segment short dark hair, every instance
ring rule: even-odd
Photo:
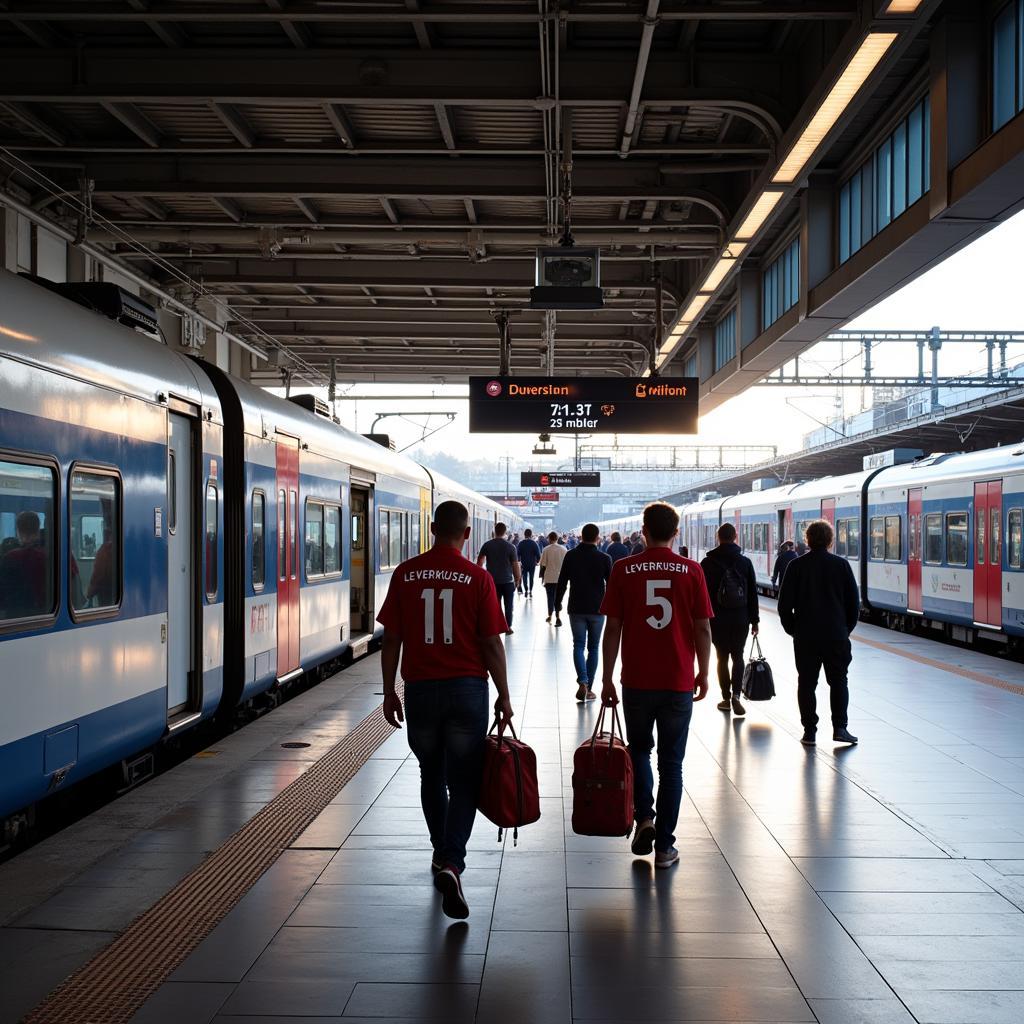
[[[16,533],[24,535],[34,535],[41,533],[41,524],[39,515],[35,511],[29,510],[24,510],[18,513],[15,521]]]
[[[819,519],[809,523],[805,530],[806,544],[813,549],[826,549],[832,544],[834,533],[831,525],[827,520]]]
[[[621,543],[622,539],[621,535],[618,531],[614,531],[611,535],[611,541],[614,543]]]
[[[672,539],[678,529],[679,523],[679,516],[674,507],[665,502],[653,502],[645,507],[643,514],[643,524],[650,540],[659,543],[663,543]]]
[[[549,543],[557,543],[559,539],[557,532],[551,531],[547,536]]]
[[[499,537],[504,535],[507,529],[506,523],[501,522],[497,522],[494,527],[494,534]]]
[[[588,523],[581,529],[581,539],[587,543],[593,543],[598,539],[600,531],[597,525],[593,523]]]
[[[523,534],[525,538],[532,538],[533,532],[531,528],[525,528]]]
[[[717,538],[720,543],[730,543],[735,542],[737,535],[736,527],[731,523],[726,522],[720,525],[717,531]]]
[[[445,540],[456,540],[462,538],[470,522],[469,512],[466,506],[455,500],[449,500],[441,503],[436,507],[433,518],[434,533],[438,537]]]

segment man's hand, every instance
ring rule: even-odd
[[[503,697],[499,696],[496,700],[494,706],[495,715],[502,721],[507,722],[515,715],[509,697]]]
[[[619,703],[619,699],[615,685],[610,679],[606,679],[603,683],[601,698],[603,706],[610,707],[614,707]]]
[[[751,625],[751,635],[754,637],[758,636],[759,632],[759,624],[755,623]]]
[[[706,672],[699,672],[695,680],[694,701],[699,701],[704,699],[708,692],[708,678]]]
[[[401,724],[404,720],[404,713],[401,700],[395,691],[390,691],[385,694],[383,705],[383,711],[386,721],[395,728],[401,728]]]

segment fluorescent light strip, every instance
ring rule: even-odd
[[[746,243],[732,243],[725,251],[730,254],[720,256],[717,262],[701,286],[701,291],[707,291],[712,292],[716,290],[728,274],[738,265],[739,259],[747,247]]]
[[[688,325],[697,320],[700,314],[709,301],[712,296],[705,294],[697,294],[680,317],[679,323]]]
[[[764,191],[754,204],[744,219],[736,233],[737,240],[750,240],[761,228],[784,195],[783,191]]]
[[[923,0],[891,0],[885,14],[912,14],[916,13]]]
[[[814,153],[829,133],[888,50],[898,37],[896,33],[869,33],[789,152],[772,179],[777,183],[791,183],[798,178]]]

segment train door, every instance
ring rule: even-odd
[[[975,484],[975,551],[974,574],[974,621],[978,624],[1001,628],[1002,616],[1002,539],[1001,533],[1002,505],[1002,481]]]
[[[279,435],[276,439],[276,473],[278,545],[278,581],[277,594],[278,628],[277,676],[280,681],[298,670],[300,658],[299,643],[299,590],[298,443],[297,439]]]
[[[352,484],[351,491],[350,552],[351,581],[350,598],[350,629],[353,638],[373,631],[373,558],[375,549],[372,525],[372,491],[367,487]]]
[[[786,540],[793,540],[793,523],[792,508],[779,509],[777,513],[778,517],[778,535],[780,544]]]
[[[821,518],[829,522],[835,528],[835,511],[836,501],[833,497],[829,499],[822,499],[821,504]]]
[[[189,705],[191,688],[195,678],[196,646],[196,619],[199,597],[196,586],[195,555],[195,465],[192,424],[188,417],[173,412],[168,414],[167,471],[168,490],[165,523],[167,538],[168,576],[167,647],[167,712],[170,717],[183,711]]]
[[[908,493],[908,612],[923,614],[922,581],[923,522],[922,507],[922,488],[911,488]]]

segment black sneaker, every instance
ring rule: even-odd
[[[435,875],[443,869],[444,863],[441,858],[441,852],[435,849],[432,854],[431,863],[431,871]]]
[[[805,730],[800,742],[806,746],[816,746],[816,732],[811,730]]]
[[[731,703],[733,713],[738,717],[743,717],[745,714],[745,710],[741,702],[737,696],[733,696]]]
[[[652,819],[646,819],[641,822],[637,822],[631,846],[632,853],[637,856],[646,856],[652,852],[656,836],[656,830]]]
[[[852,734],[845,728],[840,729],[834,729],[833,736],[833,741],[845,743],[852,745],[858,744],[858,738]]]
[[[449,917],[460,920],[465,919],[469,916],[469,908],[461,887],[458,869],[449,864],[444,867],[434,878],[434,886],[442,895],[442,909],[444,914]]]
[[[557,627],[561,627],[563,624],[561,619],[560,618],[556,618],[555,625]]]
[[[732,706],[730,699],[724,699],[717,704],[717,709],[721,711],[730,711]]]

